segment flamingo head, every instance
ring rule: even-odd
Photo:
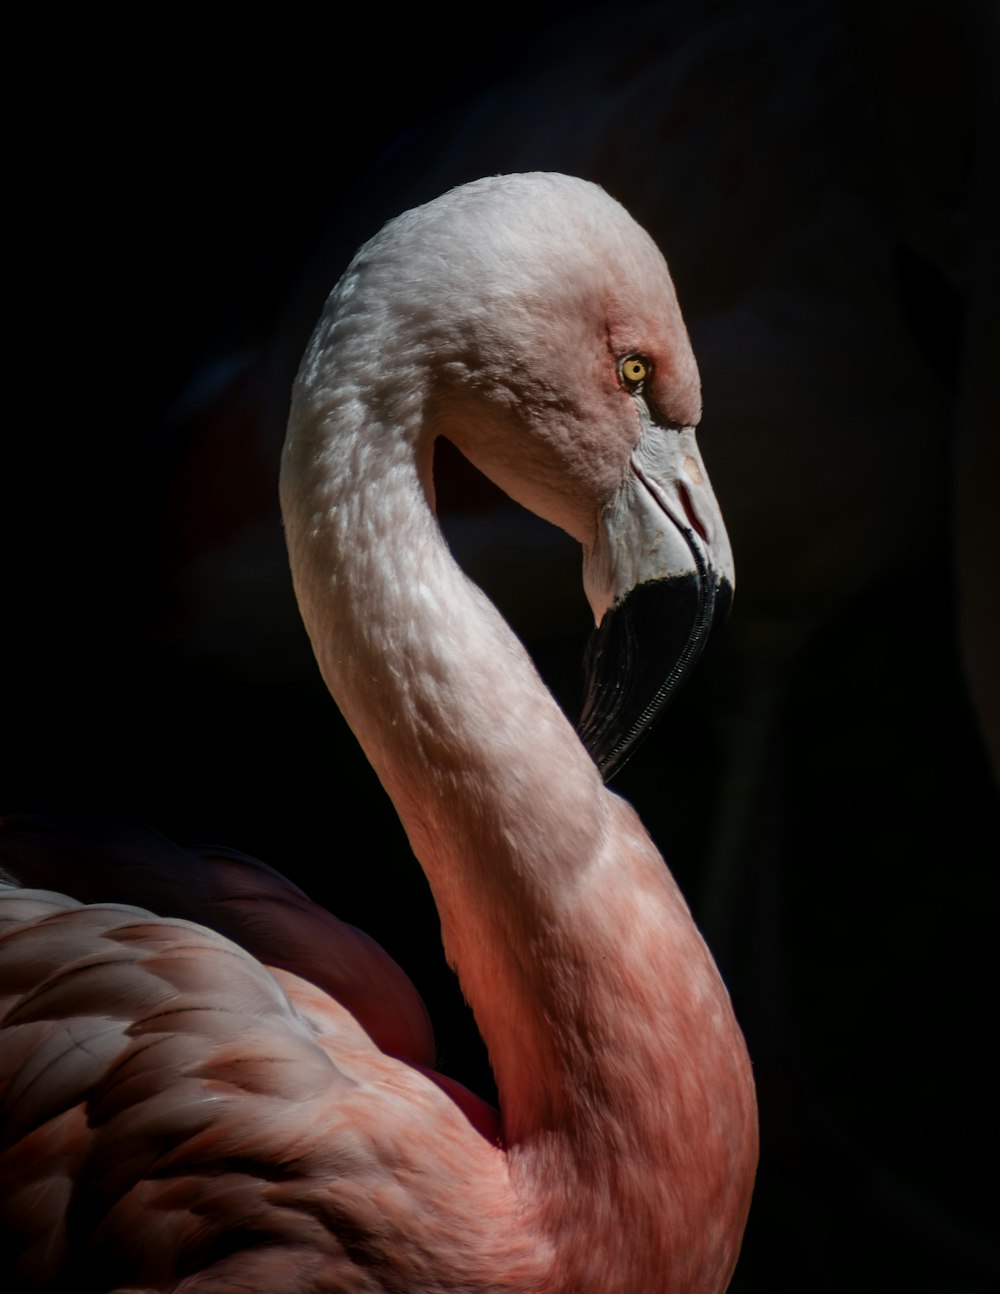
[[[357,354],[356,386],[385,422],[412,427],[428,497],[433,499],[430,446],[441,434],[515,500],[574,535],[584,549],[584,587],[596,621],[580,735],[606,778],[619,768],[700,653],[713,622],[730,603],[734,567],[726,531],[694,435],[702,408],[698,372],[666,263],[656,245],[619,204],[594,183],[553,173],[495,176],[466,185],[393,220],[360,251],[333,295],[299,380],[307,386],[335,348],[342,368]],[[373,336],[391,352],[393,381],[371,382],[369,368]]]

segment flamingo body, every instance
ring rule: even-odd
[[[15,821],[9,875],[27,886],[1,895],[3,1248],[25,1288],[51,1289],[72,1275],[79,1289],[498,1292],[722,1291],[735,1264],[756,1162],[756,1126],[750,1065],[724,986],[661,857],[632,809],[612,793],[503,620],[452,560],[433,515],[432,442],[443,433],[496,482],[584,545],[586,590],[604,637],[592,663],[601,672],[626,655],[627,678],[613,690],[594,685],[587,729],[611,765],[622,758],[696,654],[732,573],[728,542],[693,436],[700,408],[696,368],[661,254],[621,208],[594,185],[555,175],[480,180],[398,219],[362,249],[329,300],[296,381],[282,473],[282,500],[296,592],[324,677],[391,796],[435,895],[445,944],[489,1049],[500,1096],[500,1116],[428,1066],[432,1043],[422,1003],[392,960],[264,865],[223,850],[193,858],[161,840],[84,850],[85,866],[52,863],[35,824]],[[662,664],[663,687],[638,667],[637,617],[620,638],[607,631],[640,586],[679,610],[678,661]]]

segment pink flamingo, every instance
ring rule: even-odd
[[[756,1164],[755,1102],[748,1058],[725,988],[669,872],[631,807],[605,788],[599,771],[621,761],[698,650],[733,571],[725,532],[694,438],[700,407],[698,374],[662,255],[621,207],[596,186],[560,175],[535,174],[479,180],[394,220],[359,252],[328,301],[297,377],[282,468],[282,501],[296,591],[323,675],[392,799],[435,895],[445,945],[490,1051],[501,1115],[431,1068],[434,1043],[417,993],[387,955],[262,864],[222,850],[196,860],[162,840],[121,839],[98,865],[82,845],[73,869],[44,849],[38,825],[10,820],[18,879],[41,888],[7,890],[0,902],[2,1249],[20,1288],[184,1291],[703,1292],[724,1290],[736,1261]],[[443,434],[502,488],[582,542],[586,592],[601,630],[589,662],[596,676],[626,665],[625,683],[591,686],[581,743],[503,620],[452,559],[433,515],[432,447]],[[649,671],[638,651],[662,601],[675,646]],[[81,905],[113,885],[120,902]]]

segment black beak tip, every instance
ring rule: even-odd
[[[730,581],[704,570],[638,585],[610,610],[592,635],[585,658],[585,695],[577,733],[607,782],[622,767],[671,700],[705,648],[713,627],[727,619],[734,593]]]

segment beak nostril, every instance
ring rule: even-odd
[[[678,480],[678,489],[684,512],[691,527],[700,537],[705,544],[709,542],[707,533],[696,513],[690,496],[683,482]]]

